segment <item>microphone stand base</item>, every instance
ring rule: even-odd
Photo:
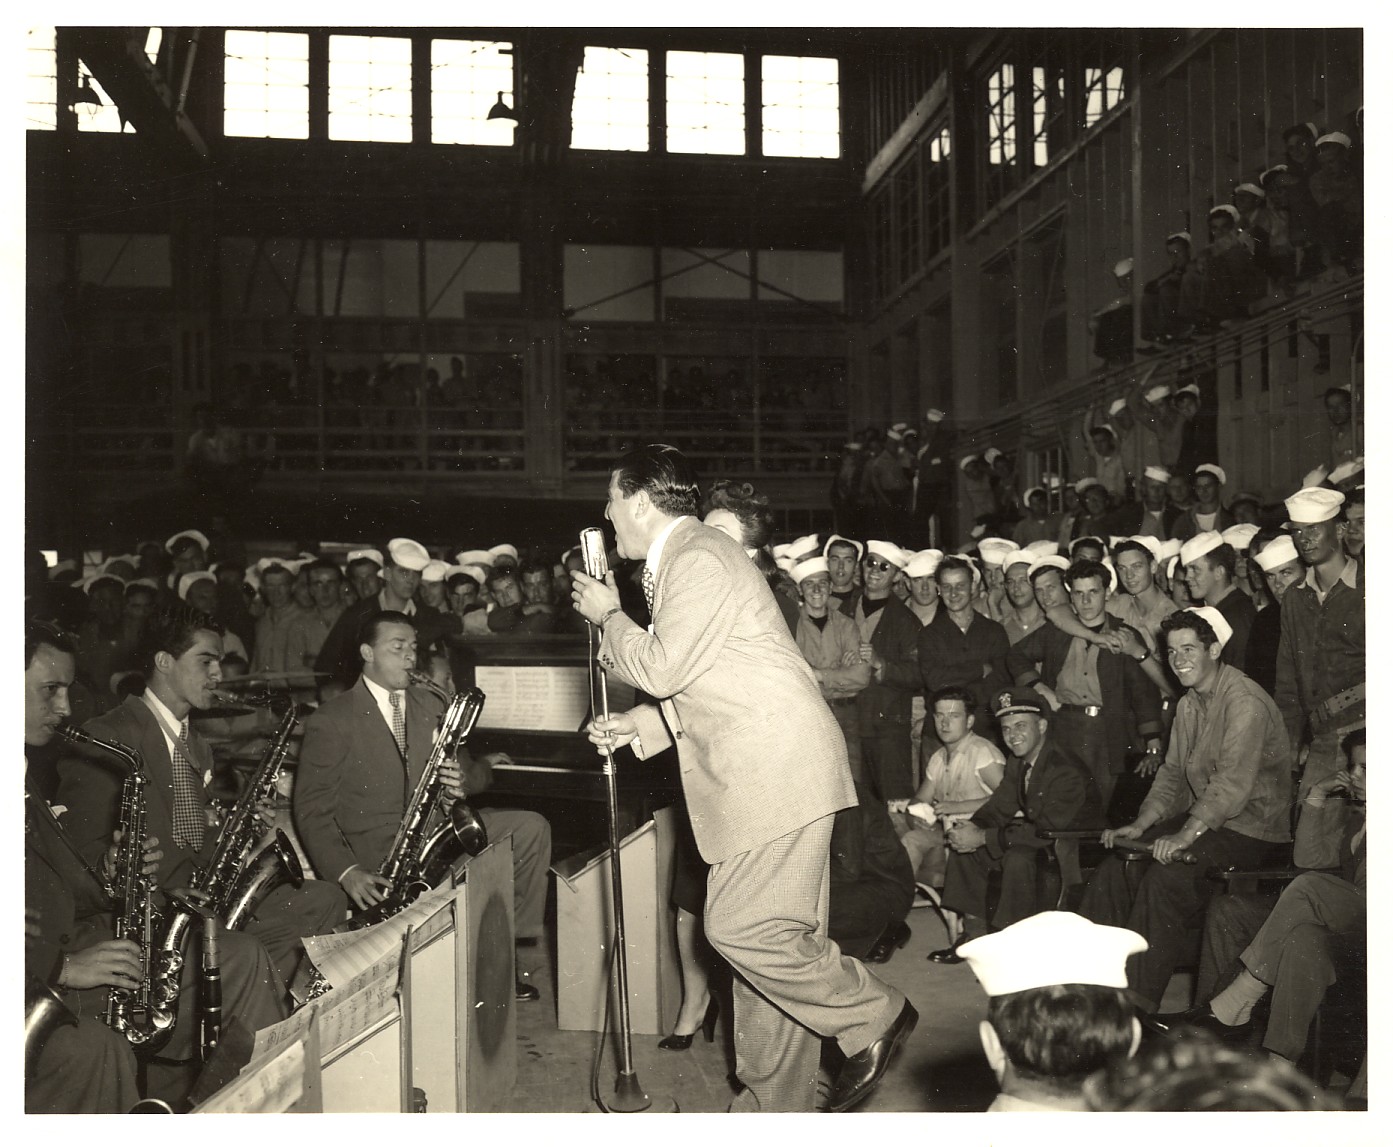
[[[635,1073],[625,1073],[621,1071],[616,1079],[614,1096],[606,1102],[607,1110],[614,1113],[670,1113],[680,1111],[675,1102],[669,1097],[661,1096],[656,1099],[650,1098],[644,1091]]]

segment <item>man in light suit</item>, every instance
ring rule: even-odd
[[[306,723],[294,796],[294,814],[301,841],[316,871],[327,880],[336,880],[357,909],[379,903],[390,884],[379,872],[401,823],[407,796],[419,781],[432,750],[434,733],[445,705],[430,689],[410,687],[410,673],[416,666],[417,632],[410,616],[383,609],[365,619],[358,635],[363,672],[352,688],[324,703]],[[477,812],[492,842],[512,834],[516,938],[535,939],[541,937],[551,848],[549,822],[533,811],[483,808]],[[444,761],[440,773],[450,795],[460,800],[489,786],[493,763],[510,763],[506,754],[493,753],[475,762],[461,745],[457,759]],[[520,1000],[538,1000],[538,989],[519,980],[515,996]],[[401,713],[400,739],[393,730],[393,700]]]
[[[737,1075],[745,1086],[731,1110],[805,1111],[814,1109],[820,1036],[835,1037],[847,1058],[834,1084],[829,1107],[842,1111],[861,1101],[883,1076],[892,1056],[918,1020],[912,1004],[828,940],[829,845],[835,812],[857,804],[842,735],[763,578],[734,540],[695,519],[699,490],[691,464],[673,447],[652,444],[622,457],[611,475],[606,515],[614,524],[620,557],[642,561],[654,621],[647,632],[623,614],[612,574],[602,583],[575,571],[573,597],[581,614],[604,630],[599,655],[604,667],[659,701],[591,723],[590,739],[602,748],[629,745],[642,760],[675,743],[694,836],[709,869],[705,925],[708,939],[738,974],[734,989]]]

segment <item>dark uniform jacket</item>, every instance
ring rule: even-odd
[[[988,831],[984,848],[993,859],[999,859],[1010,847],[1043,848],[1051,843],[1038,835],[1037,829],[1064,830],[1102,828],[1104,821],[1100,792],[1085,765],[1047,736],[1027,780],[1025,762],[1015,756],[1006,761],[1003,779],[991,797],[971,818],[973,823]],[[1024,811],[1024,819],[1015,814]]]
[[[916,616],[891,593],[883,607],[871,641],[872,648],[885,662],[882,679],[877,681],[874,674],[866,687],[857,696],[858,721],[862,736],[871,736],[879,726],[888,722],[907,724],[910,719],[912,698],[922,685],[918,661],[917,643],[921,624]]]

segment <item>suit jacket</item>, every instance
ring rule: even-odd
[[[190,883],[193,866],[210,860],[217,834],[211,827],[205,832],[202,850],[198,854],[175,843],[173,831],[174,803],[172,761],[159,722],[142,698],[131,696],[114,709],[85,723],[83,730],[99,738],[118,741],[141,752],[150,782],[145,786],[147,835],[157,836],[163,855],[157,876],[161,888],[173,888]],[[66,829],[90,863],[95,864],[110,844],[120,813],[120,799],[126,775],[124,763],[101,750],[73,753],[60,762],[57,802],[70,808],[64,819]],[[208,802],[202,779],[213,767],[211,750],[200,735],[191,728],[188,743],[196,773],[195,792],[203,806]]]
[[[1007,759],[1002,781],[989,799],[972,817],[972,822],[987,830],[986,851],[993,859],[999,859],[1009,847],[1045,848],[1050,842],[1038,836],[1037,829],[1066,830],[1102,828],[1104,823],[1101,797],[1096,784],[1083,763],[1047,735],[1027,781],[1024,761],[1015,757]],[[1015,814],[1024,811],[1024,819]]]
[[[598,659],[605,667],[658,701],[631,711],[640,729],[635,751],[644,759],[675,743],[693,832],[702,858],[713,863],[769,842],[856,803],[843,735],[792,635],[766,581],[738,543],[692,518],[681,520],[667,537],[654,578],[653,634],[619,613],[605,625]]]
[[[1159,691],[1132,657],[1099,648],[1097,667],[1108,759],[1113,773],[1121,773],[1128,753],[1142,750],[1140,742],[1149,737],[1162,738],[1162,724]],[[1042,680],[1053,690],[1075,638],[1048,622],[1010,648],[1007,657],[1008,668],[1016,684],[1031,685]],[[1105,630],[1132,628],[1106,614]]]
[[[293,797],[293,815],[301,842],[320,879],[333,882],[355,863],[370,873],[378,871],[401,823],[406,804],[430,757],[434,732],[444,707],[440,699],[424,687],[406,689],[407,759],[403,761],[393,734],[361,676],[352,688],[324,703],[306,722]]]
[[[1141,501],[1133,501],[1125,504],[1114,511],[1109,517],[1110,533],[1127,536],[1137,535],[1140,531],[1142,522],[1146,514],[1146,509]],[[1165,541],[1171,536],[1181,512],[1178,508],[1167,502],[1161,513],[1164,533],[1159,540]]]
[[[863,736],[870,736],[886,724],[907,725],[910,719],[912,698],[923,687],[918,658],[918,636],[922,625],[917,617],[892,593],[881,610],[881,617],[872,635],[871,647],[885,662],[882,679],[877,681],[873,673],[867,685],[857,696],[857,710],[859,726]]]

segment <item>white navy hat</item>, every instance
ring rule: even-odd
[[[1248,551],[1253,538],[1259,531],[1259,527],[1255,524],[1245,523],[1234,525],[1222,531],[1221,536],[1223,540],[1237,551]]]
[[[1124,277],[1133,271],[1134,261],[1130,256],[1116,262],[1113,271],[1115,277],[1120,278]]]
[[[441,560],[433,559],[427,563],[421,572],[423,582],[443,582],[451,567]]]
[[[1208,213],[1209,217],[1221,214],[1227,215],[1236,223],[1241,215],[1238,210],[1233,204],[1223,204],[1213,207]]]
[[[796,558],[786,555],[775,557],[775,565],[781,570],[791,575],[793,570],[797,564]]]
[[[396,566],[410,570],[422,571],[431,559],[430,554],[422,544],[407,538],[393,538],[388,543],[388,553]]]
[[[209,542],[206,536],[200,530],[190,529],[176,533],[166,540],[164,547],[167,552],[172,552],[175,543],[182,538],[188,538],[193,540],[206,552],[209,547]]]
[[[1196,467],[1194,473],[1197,475],[1201,473],[1207,473],[1216,478],[1221,485],[1226,483],[1226,473],[1223,468],[1214,463],[1203,463]]]
[[[1015,543],[1009,540],[997,537],[987,537],[979,540],[977,548],[983,566],[1000,566],[1005,556],[1017,548]]]
[[[1028,917],[1004,929],[963,943],[958,950],[990,998],[1038,988],[1070,984],[1091,985],[1127,989],[1127,959],[1148,949],[1148,942],[1136,931],[1094,923],[1072,912],[1046,911]]]
[[[494,560],[505,555],[511,557],[515,562],[520,557],[517,548],[509,543],[501,543],[491,547],[487,552],[492,556]]]
[[[1232,627],[1217,608],[1202,605],[1187,607],[1187,611],[1195,614],[1205,619],[1215,634],[1221,649],[1227,644],[1233,633]]]
[[[794,582],[799,584],[809,576],[828,573],[827,561],[824,557],[818,556],[801,561],[795,564],[790,572]]]
[[[1245,193],[1260,199],[1266,199],[1266,193],[1263,188],[1250,182],[1245,182],[1238,185],[1234,188],[1234,194]]]
[[[1335,144],[1346,149],[1351,148],[1351,140],[1349,136],[1342,132],[1337,131],[1320,136],[1315,142],[1315,146],[1318,148],[1326,144]]]
[[[1028,576],[1032,577],[1038,570],[1046,568],[1055,568],[1061,571],[1067,571],[1071,564],[1067,558],[1061,555],[1055,554],[1035,558],[1030,564],[1028,571]]]
[[[1142,545],[1151,555],[1153,560],[1160,561],[1163,553],[1163,543],[1153,535],[1134,535],[1126,539]]]
[[[194,571],[180,576],[176,595],[182,600],[186,601],[189,589],[197,582],[201,580],[207,580],[216,584],[216,576],[208,571]]]
[[[1027,505],[1032,497],[1037,493],[1047,497],[1047,492],[1043,486],[1037,485],[1029,488],[1023,493],[1023,500]]]
[[[1217,531],[1211,530],[1202,532],[1189,539],[1182,544],[1179,553],[1181,564],[1187,566],[1201,556],[1210,552],[1225,544],[1222,534]]]
[[[1364,471],[1364,461],[1363,456],[1343,462],[1328,473],[1326,480],[1337,487]]]
[[[924,416],[925,420],[934,423],[941,422],[946,416],[946,412],[937,408],[931,408],[926,411]]]
[[[1264,572],[1270,572],[1280,567],[1299,560],[1299,556],[1291,536],[1282,533],[1262,548],[1253,559]]]
[[[481,549],[472,549],[458,552],[455,556],[456,563],[463,565],[469,565],[474,564],[492,567],[494,556],[491,552]]]
[[[1114,416],[1127,406],[1127,401],[1125,397],[1114,399],[1108,409],[1109,416]]]
[[[1192,244],[1192,240],[1191,233],[1186,230],[1181,230],[1176,232],[1171,233],[1166,236],[1166,243],[1178,240],[1185,242],[1187,244]]]
[[[979,456],[975,454],[970,454],[963,457],[959,462],[959,468],[964,471],[972,462],[981,460]]]
[[[929,548],[913,553],[905,568],[906,575],[911,578],[931,576],[935,573],[944,556],[942,551],[934,548]]]
[[[349,551],[345,559],[345,568],[357,561],[364,560],[372,561],[380,567],[384,564],[382,553],[376,549],[360,549]]]
[[[903,436],[903,431],[892,426],[885,431],[885,437],[890,440],[898,442],[902,440]]]
[[[796,558],[801,558],[813,555],[819,554],[818,535],[814,533],[796,539],[790,543],[790,555]]]
[[[1077,493],[1081,495],[1088,489],[1095,486],[1101,487],[1102,483],[1095,477],[1090,476],[1086,476],[1074,483],[1074,488]]]
[[[1346,499],[1344,494],[1339,491],[1323,487],[1305,487],[1285,500],[1288,514],[1287,526],[1325,522],[1337,517]]]
[[[1161,541],[1158,556],[1158,561],[1165,561],[1172,558],[1178,557],[1181,551],[1182,543],[1179,539],[1170,538]]]
[[[1029,565],[1037,556],[1024,549],[1014,549],[1003,556],[1001,563],[1003,571],[1009,570],[1013,566],[1019,564]]]
[[[866,544],[868,553],[877,555],[899,568],[902,569],[908,564],[909,556],[904,550],[893,542],[882,540],[868,540]]]
[[[1150,404],[1157,404],[1166,398],[1170,392],[1170,387],[1166,384],[1162,383],[1154,386],[1147,390],[1144,396],[1146,401]]]
[[[1059,552],[1059,546],[1057,541],[1049,540],[1039,540],[1027,544],[1023,549],[1035,556],[1056,556]]]
[[[987,449],[983,454],[983,460],[990,465],[998,458],[1002,456],[1003,451],[993,446]]]
[[[117,588],[119,592],[123,592],[126,584],[125,580],[114,574],[103,572],[97,572],[76,583],[78,588],[89,596],[97,585],[102,582],[110,582]]]

